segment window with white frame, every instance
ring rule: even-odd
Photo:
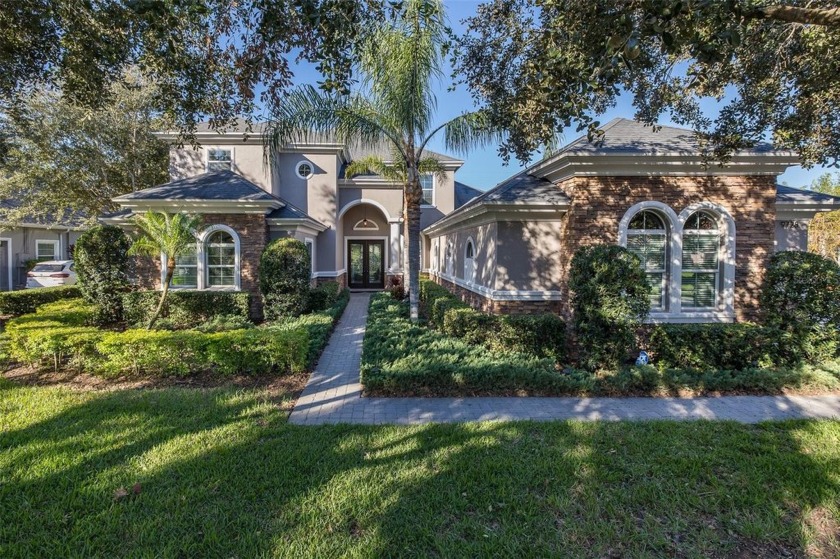
[[[650,300],[652,309],[661,310],[665,308],[668,279],[670,275],[668,253],[668,231],[663,217],[656,212],[649,210],[642,210],[633,217],[628,224],[626,248],[640,258],[650,286]]]
[[[228,232],[219,230],[210,234],[205,242],[204,250],[205,260],[206,283],[207,287],[235,287],[236,257],[236,246],[232,237]]]
[[[434,206],[434,186],[435,180],[433,174],[424,174],[420,176],[420,183],[422,190],[422,205]]]
[[[315,273],[315,261],[314,240],[310,238],[306,238],[304,241],[306,249],[309,255],[310,260],[311,272],[310,277],[313,277]]]
[[[464,280],[469,283],[473,283],[475,280],[475,255],[474,244],[471,238],[467,242],[465,250],[464,269]]]
[[[175,258],[175,264],[171,284],[173,288],[194,289],[198,287],[198,254],[197,247],[193,246]]]
[[[210,172],[215,171],[232,170],[232,149],[211,148],[207,148],[207,171]]]
[[[40,262],[56,260],[59,258],[59,240],[36,240],[36,260]]]
[[[720,275],[720,255],[722,234],[718,218],[707,211],[699,211],[690,215],[683,228],[682,251],[681,302],[683,309],[714,309],[718,302]]]
[[[301,161],[296,164],[296,173],[298,177],[305,180],[310,178],[314,175],[314,170],[313,166],[310,162],[306,161]]]

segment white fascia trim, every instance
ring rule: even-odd
[[[338,277],[346,273],[346,269],[342,269],[334,271],[325,271],[315,272],[312,276],[316,278],[325,277],[333,278]]]
[[[818,213],[840,210],[840,204],[835,205],[811,204],[776,204],[776,221],[783,221],[811,219]]]
[[[0,223],[0,228],[5,231],[9,231],[15,229],[20,228],[43,229],[51,231],[56,230],[61,230],[62,232],[79,231],[86,231],[88,227],[70,226],[55,224],[17,223],[15,224],[6,222],[8,223]]]
[[[430,276],[435,276],[490,299],[494,301],[557,301],[562,300],[562,295],[560,291],[548,290],[549,291],[537,290],[501,290],[491,289],[481,285],[467,282],[462,279],[448,275],[443,272],[437,272],[429,270]]]
[[[138,211],[154,210],[159,211],[173,211],[190,210],[202,213],[266,213],[271,210],[282,208],[286,205],[279,201],[210,201],[175,199],[153,200],[127,200],[113,199],[124,209],[130,209]]]
[[[296,229],[311,234],[315,235],[328,229],[328,226],[316,221],[303,218],[271,218],[267,220],[271,230],[289,230]]]
[[[445,217],[423,230],[424,235],[437,236],[454,230],[458,230],[468,226],[475,226],[474,221],[478,218],[483,218],[482,222],[505,221],[558,221],[570,206],[547,204],[540,205],[511,203],[509,204],[480,204],[467,210],[460,214]]]
[[[735,154],[729,162],[722,166],[715,162],[708,162],[698,155],[674,153],[653,154],[635,153],[609,153],[611,154],[568,155],[562,154],[556,158],[540,164],[530,170],[530,174],[557,182],[576,176],[683,176],[780,175],[789,167],[800,163],[796,156],[781,154]]]

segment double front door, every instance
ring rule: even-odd
[[[354,289],[384,289],[384,252],[385,244],[384,240],[348,240],[349,288]]]

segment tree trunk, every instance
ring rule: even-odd
[[[836,27],[840,26],[840,8],[810,8],[782,5],[769,5],[748,10],[744,13],[745,17],[760,19],[770,19],[790,23],[794,23],[832,27]]]
[[[410,317],[413,322],[419,321],[419,281],[420,259],[420,210],[422,195],[419,179],[419,175],[415,172],[412,180],[407,184],[406,201],[406,224],[408,248],[407,258],[409,299],[410,307]]]
[[[168,293],[169,288],[176,264],[174,256],[167,259],[167,270],[159,302],[157,307],[147,326],[147,330],[151,330],[158,319],[161,312]]]

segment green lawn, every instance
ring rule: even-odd
[[[372,557],[395,556],[430,557],[704,557],[839,556],[840,506],[840,422],[795,422],[749,426],[726,423],[497,423],[408,427],[352,426],[299,427],[285,424],[284,396],[260,391],[179,389],[81,392],[59,388],[19,387],[0,378],[0,557],[140,556],[189,557]],[[140,494],[114,499],[117,488],[130,489],[139,482]]]

